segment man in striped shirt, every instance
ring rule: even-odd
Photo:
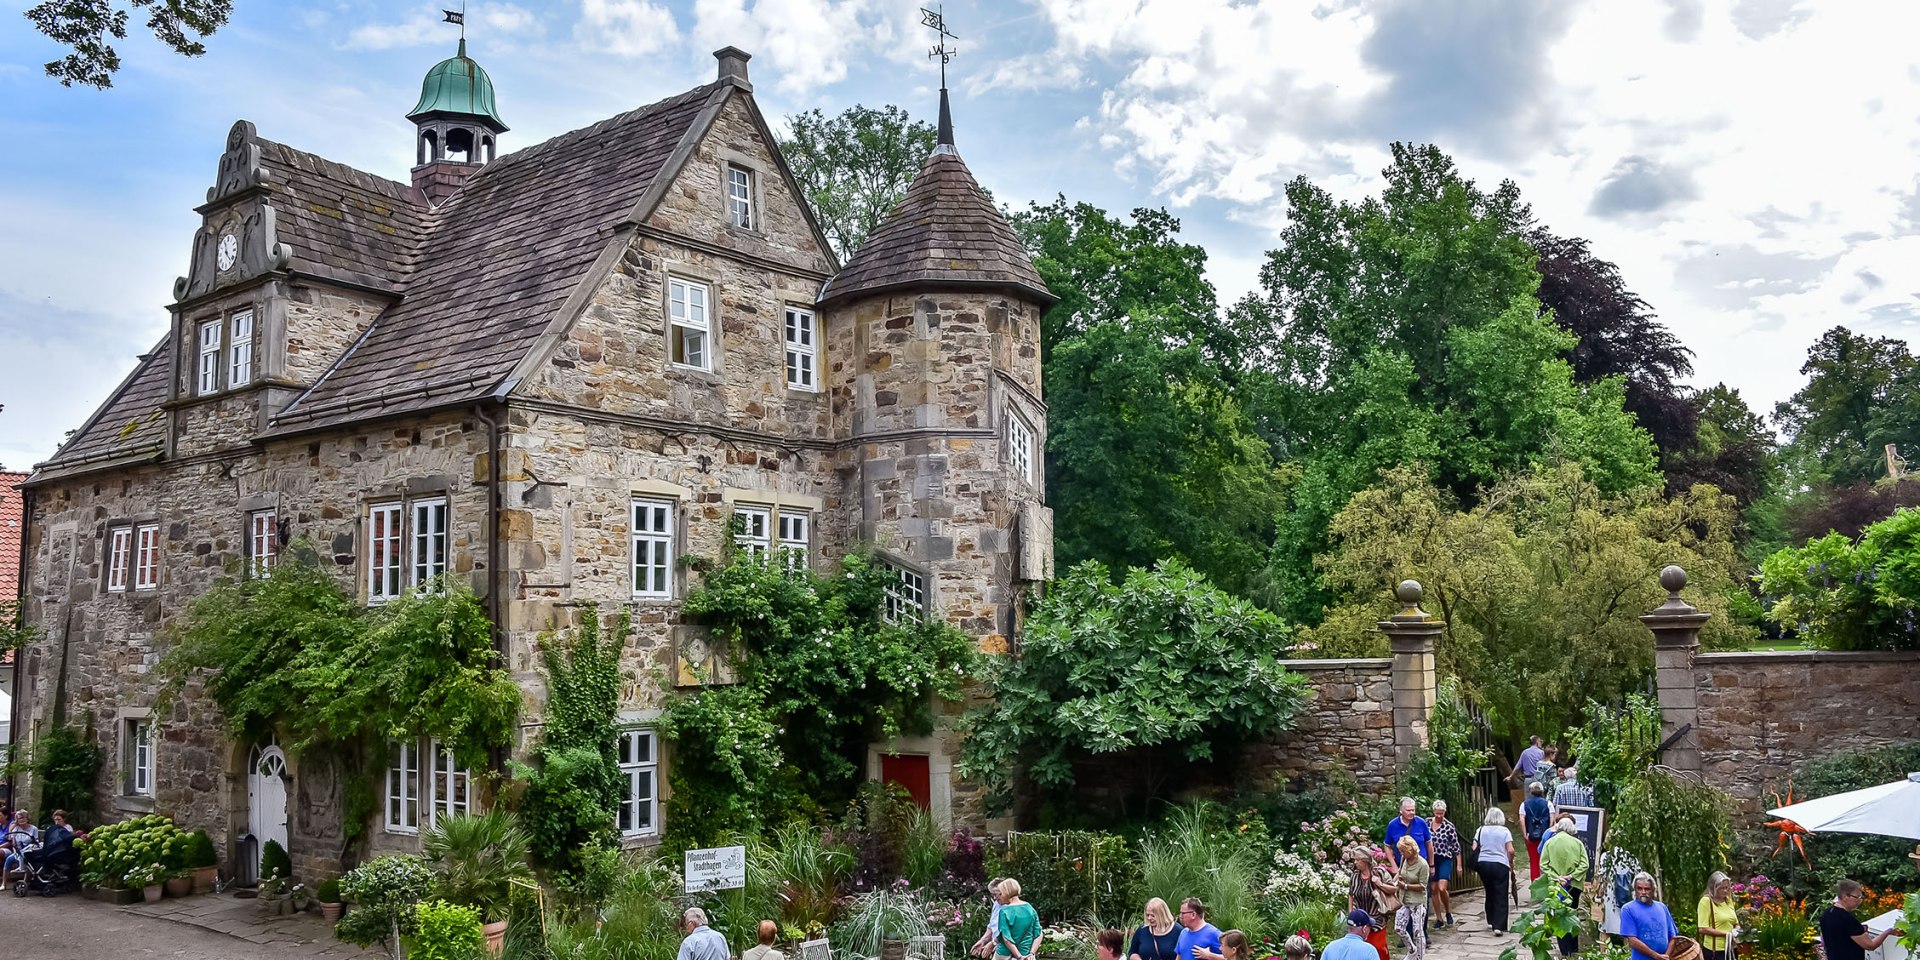
[[[1555,788],[1553,795],[1553,805],[1556,810],[1570,806],[1593,807],[1593,793],[1592,789],[1579,783],[1577,767],[1571,765],[1563,769],[1563,777]]]

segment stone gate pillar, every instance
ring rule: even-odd
[[[1428,745],[1428,720],[1436,702],[1435,645],[1437,637],[1444,631],[1445,622],[1432,617],[1418,607],[1424,590],[1417,581],[1405,580],[1396,587],[1395,595],[1401,606],[1400,611],[1387,620],[1377,622],[1378,629],[1387,635],[1393,662],[1391,676],[1395,750],[1398,764],[1403,771],[1411,762],[1416,750]]]
[[[1699,630],[1711,617],[1680,598],[1680,591],[1687,583],[1686,573],[1680,566],[1670,565],[1661,570],[1658,579],[1669,595],[1664,604],[1640,618],[1653,634],[1657,693],[1662,712],[1662,742],[1686,730],[1663,754],[1661,762],[1678,770],[1699,772],[1702,768],[1697,731],[1697,705],[1693,661],[1699,645]]]

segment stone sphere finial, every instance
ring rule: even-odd
[[[1688,581],[1687,575],[1684,569],[1677,565],[1669,565],[1660,570],[1659,581],[1663,588],[1667,590],[1671,596],[1677,596],[1686,585]]]
[[[1416,580],[1408,579],[1401,582],[1397,585],[1394,592],[1396,599],[1404,605],[1417,606],[1423,597],[1423,586]]]

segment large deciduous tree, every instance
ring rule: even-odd
[[[1306,701],[1304,678],[1287,670],[1281,656],[1290,632],[1276,616],[1216,589],[1186,565],[1171,560],[1152,569],[1132,569],[1118,585],[1102,565],[1090,561],[1071,570],[1034,606],[1016,653],[997,664],[990,683],[994,698],[964,717],[965,749],[959,772],[988,786],[996,802],[1006,802],[1018,769],[1044,790],[1063,791],[1076,783],[1075,761],[1093,755],[1168,748],[1186,762],[1225,758],[1228,746],[1288,728]],[[1142,798],[1158,792],[1169,769],[1151,767],[1142,752],[1135,789]]]
[[[1663,464],[1669,492],[1683,492],[1698,483],[1710,483],[1731,496],[1742,509],[1769,495],[1776,486],[1777,463],[1773,450],[1776,437],[1763,418],[1746,404],[1738,391],[1722,383],[1689,396],[1696,428],[1688,446],[1671,452],[1663,450]]]
[[[67,47],[71,52],[44,65],[45,73],[65,86],[80,85],[108,89],[121,65],[119,54],[108,40],[126,40],[130,10],[145,11],[148,28],[158,41],[182,56],[193,57],[204,55],[206,47],[199,40],[211,35],[228,22],[233,0],[45,0],[24,12],[40,33]]]
[[[1410,577],[1426,586],[1426,609],[1447,622],[1436,651],[1442,670],[1460,675],[1504,735],[1562,729],[1575,720],[1580,703],[1636,690],[1652,667],[1652,639],[1638,618],[1665,598],[1653,572],[1672,562],[1688,569],[1690,600],[1715,615],[1702,633],[1708,647],[1735,646],[1751,631],[1727,620],[1727,596],[1740,566],[1732,541],[1737,515],[1730,497],[1704,485],[1669,500],[1648,486],[1609,496],[1576,463],[1564,462],[1529,470],[1490,488],[1475,505],[1465,506],[1417,465],[1394,468],[1348,502],[1332,524],[1333,548],[1319,563],[1338,600],[1323,623],[1302,635],[1325,656],[1385,655],[1384,640],[1373,625],[1394,611],[1388,599],[1393,584]]]
[[[901,200],[912,179],[935,146],[937,130],[930,124],[912,120],[904,110],[891,104],[876,109],[856,105],[829,119],[817,108],[788,117],[791,134],[779,146],[825,234],[842,263],[851,258],[872,231]]]
[[[1580,462],[1603,493],[1616,494],[1658,482],[1653,443],[1624,408],[1625,380],[1614,375],[1579,384],[1565,358],[1578,344],[1547,317],[1536,294],[1540,281],[1529,211],[1512,182],[1485,192],[1463,177],[1448,157],[1432,146],[1395,145],[1381,194],[1356,203],[1340,202],[1302,177],[1288,186],[1289,224],[1261,272],[1262,290],[1235,307],[1235,325],[1256,346],[1248,355],[1274,373],[1278,383],[1269,413],[1301,470],[1274,546],[1272,603],[1302,622],[1316,619],[1327,597],[1316,581],[1311,558],[1323,550],[1331,518],[1384,468],[1420,461],[1443,488],[1466,503],[1507,473],[1552,456]]]
[[[1918,429],[1888,416],[1889,409],[1920,405],[1920,399],[1901,396],[1916,383],[1916,362],[1904,340],[1859,335],[1840,325],[1826,332],[1811,348],[1800,372],[1809,378],[1805,386],[1775,408],[1774,418],[1788,438],[1787,462],[1799,483],[1845,485],[1884,476],[1884,445]]]

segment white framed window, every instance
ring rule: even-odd
[[[415,500],[412,505],[411,568],[410,585],[417,590],[438,592],[444,589],[444,582],[438,579],[448,570],[448,501],[444,498]]]
[[[755,559],[764,558],[770,550],[772,541],[770,530],[772,519],[772,512],[770,508],[762,506],[737,505],[733,514],[740,520],[740,528],[735,538],[736,545]]]
[[[128,718],[122,720],[122,770],[124,795],[150,797],[154,795],[154,726],[151,718]]]
[[[704,284],[669,277],[670,360],[676,364],[706,370],[712,370],[712,343],[710,315],[710,289]]]
[[[471,770],[459,766],[452,750],[435,741],[429,741],[429,751],[433,759],[432,777],[428,790],[429,825],[444,817],[466,815],[471,809]]]
[[[250,309],[237,312],[231,317],[231,327],[228,352],[228,387],[234,387],[249,383],[252,378],[254,331],[254,312]]]
[[[111,592],[123,592],[127,590],[131,570],[133,530],[127,526],[118,526],[109,529],[108,540],[106,589]]]
[[[156,523],[134,527],[135,552],[133,573],[135,590],[147,590],[156,589],[158,585],[160,549],[160,528]]]
[[[882,614],[887,623],[898,623],[923,618],[925,611],[926,583],[924,574],[891,564],[883,564],[893,575],[886,585]]]
[[[251,576],[264,576],[271,568],[277,554],[277,523],[275,510],[258,510],[248,513],[247,558],[247,569]]]
[[[223,320],[215,319],[200,323],[197,375],[197,393],[210,394],[219,390]]]
[[[782,508],[778,517],[778,541],[782,559],[788,570],[806,569],[808,563],[810,548],[810,512],[799,510],[791,510]]]
[[[658,765],[657,740],[652,729],[632,728],[619,731],[618,766],[622,779],[622,795],[617,814],[617,825],[621,835],[632,837],[654,835],[658,830]]]
[[[631,538],[633,573],[633,594],[636,598],[667,599],[672,598],[672,566],[675,549],[674,515],[676,506],[672,500],[637,498],[631,502]]]
[[[369,505],[367,523],[368,554],[367,573],[367,595],[369,602],[379,602],[399,596],[402,586],[403,561],[402,506],[399,502]]]
[[[812,311],[788,306],[785,310],[785,352],[786,380],[789,388],[813,391],[817,390],[817,341],[816,318]]]
[[[1009,411],[1007,415],[1006,434],[1006,461],[1016,474],[1030,483],[1034,481],[1033,470],[1034,433],[1018,413]]]
[[[753,229],[755,224],[752,206],[752,171],[736,166],[730,166],[726,169],[728,217],[733,226],[745,229]]]
[[[418,743],[400,741],[390,744],[389,759],[386,775],[386,790],[385,829],[392,833],[417,833],[420,823],[420,761]]]

